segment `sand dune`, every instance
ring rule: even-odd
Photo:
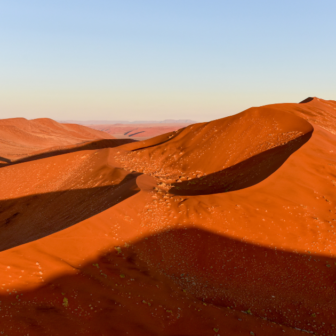
[[[335,290],[336,254],[336,179],[335,132],[336,102],[312,98],[297,104],[278,104],[249,109],[235,116],[195,125],[144,141],[122,144],[105,143],[106,147],[80,150],[41,158],[0,168],[1,193],[0,208],[1,261],[0,265],[1,325],[0,330],[9,335],[235,335],[301,335],[305,333],[330,336],[336,334]]]
[[[99,139],[112,139],[113,137],[107,134],[84,126],[73,124],[61,124],[53,120],[45,118],[30,120],[22,118],[13,118],[11,119],[0,119],[0,162],[10,162],[28,156],[34,152],[44,150],[56,146],[64,146],[77,144]]]
[[[156,136],[175,131],[190,125],[191,122],[187,123],[166,123],[163,125],[155,123],[156,124],[116,124],[110,125],[106,124],[98,125],[88,125],[90,128],[105,132],[117,138],[129,138],[141,140],[150,138]]]

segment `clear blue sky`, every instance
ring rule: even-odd
[[[316,96],[326,99],[336,99],[336,0],[286,0],[279,1],[223,0],[57,0],[0,0],[0,118],[16,117],[20,116],[28,118],[47,117],[56,119],[141,120],[183,119],[208,120],[223,117],[254,106],[280,102],[297,102],[309,96]]]

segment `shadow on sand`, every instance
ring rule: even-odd
[[[67,190],[42,194],[38,194],[27,196],[22,198],[5,200],[0,200],[0,251],[8,249],[52,234],[80,222],[101,212],[115,205],[129,197],[137,193],[139,189],[136,183],[136,178],[140,174],[134,173],[126,176],[124,180],[117,185],[112,185],[87,189]]]
[[[19,328],[16,334],[57,335],[85,334],[90,335],[212,335],[214,326],[229,335],[248,335],[252,329],[256,335],[282,335],[283,326],[302,329],[321,335],[334,335],[336,291],[336,259],[307,252],[284,251],[236,239],[197,228],[174,229],[170,228],[116,249],[113,246],[99,257],[79,267],[68,265],[77,273],[72,275],[62,275],[29,291],[11,293],[0,297],[4,321],[0,329],[9,334]],[[4,215],[0,224],[2,249],[25,243],[56,232],[96,214],[135,194],[138,190],[135,179],[140,174],[132,174],[118,186],[119,190],[108,187],[38,195],[0,203],[0,211]],[[288,157],[308,140],[310,133],[283,146],[272,149],[218,174],[197,180],[195,193],[209,193],[210,183],[218,178],[225,182],[218,187],[217,191],[227,188],[234,190],[257,183],[279,168]],[[231,172],[242,174],[242,182],[230,181]],[[249,169],[253,164],[261,174],[249,177]],[[273,329],[272,325],[263,325],[262,318],[274,322],[279,328]],[[190,184],[178,183],[186,188],[181,193],[190,193]],[[287,329],[287,335],[296,335],[295,329]],[[22,211],[29,219],[29,223],[20,218]],[[35,223],[49,223],[43,230]],[[36,227],[31,235],[31,227]],[[46,208],[45,216],[41,211]],[[50,211],[51,217],[45,218]]]
[[[136,142],[136,140],[130,139],[102,139],[104,140],[99,140],[75,145],[67,146],[56,148],[54,147],[50,149],[47,148],[39,153],[34,154],[20,159],[15,160],[11,160],[4,158],[0,157],[0,161],[5,161],[6,163],[0,163],[0,167],[1,167],[27,162],[41,159],[60,155],[70,153],[86,150],[91,150],[117,147],[129,143]]]
[[[172,184],[172,187],[169,192],[176,195],[186,196],[191,195],[204,195],[232,191],[246,188],[261,182],[272,174],[281,167],[288,158],[311,138],[312,131],[285,144],[268,150],[254,156],[244,161],[215,173],[210,174],[202,177]]]
[[[335,320],[335,259],[311,254],[289,252],[256,245],[199,229],[190,228],[181,230],[177,229],[160,232],[116,250],[112,246],[110,251],[80,267],[74,266],[76,274],[59,276],[31,291],[18,292],[0,297],[3,309],[8,317],[2,326],[18,326],[23,330],[38,335],[69,335],[73,333],[95,335],[214,335],[207,329],[209,324],[218,327],[222,333],[232,335],[248,334],[251,329],[257,335],[280,335],[285,327],[304,329],[322,335],[333,335],[333,324]],[[265,318],[279,326],[278,330],[262,323]],[[296,331],[287,329],[287,335],[296,335]],[[17,294],[21,302],[14,299]]]

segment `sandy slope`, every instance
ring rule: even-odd
[[[336,224],[335,191],[336,181],[335,130],[336,102],[315,99],[298,104],[279,104],[250,109],[232,117],[190,126],[185,129],[145,141],[112,148],[88,150],[18,164],[0,169],[2,183],[11,180],[1,194],[0,206],[8,205],[7,214],[20,210],[21,220],[9,217],[1,221],[2,244],[11,238],[18,246],[1,252],[0,277],[1,293],[0,330],[9,335],[213,335],[301,335],[308,332],[318,335],[336,335]],[[39,209],[44,212],[42,217],[49,223],[52,207],[56,217],[45,237],[23,245],[20,235],[39,239],[39,227],[48,227],[36,214]],[[70,219],[64,227],[60,222],[69,217],[81,219],[87,218],[76,224]],[[51,193],[64,194],[55,200],[49,198]],[[108,187],[108,192],[95,193],[95,189]],[[35,213],[24,208],[36,206]]]
[[[0,162],[9,162],[27,156],[34,152],[44,150],[50,147],[72,145],[100,139],[112,139],[113,137],[107,134],[84,126],[73,124],[61,124],[53,120],[45,118],[40,119],[28,120],[24,118],[13,118],[11,119],[0,119]]]

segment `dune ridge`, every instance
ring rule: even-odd
[[[51,119],[45,118],[30,120],[23,118],[13,118],[9,119],[0,119],[0,162],[8,162],[25,157],[33,152],[44,150],[51,147],[58,146],[67,146],[99,139],[114,139],[111,135],[80,125],[72,124],[61,124]]]
[[[1,252],[0,283],[2,331],[14,335],[29,333],[40,335],[82,334],[95,335],[299,335],[303,333],[331,336],[336,333],[335,293],[336,251],[336,183],[335,128],[336,102],[313,98],[298,104],[277,104],[252,108],[232,117],[194,125],[147,140],[98,149],[79,151],[0,168],[0,181],[8,184],[0,193],[0,208],[5,207],[6,215],[2,218],[0,234],[12,241],[11,248]],[[59,212],[49,231],[39,232],[49,214],[53,217]],[[34,221],[25,220],[25,206],[36,207],[36,212],[29,215]],[[23,229],[17,226],[24,227],[30,242],[24,243],[17,233]],[[62,200],[59,207],[49,196],[58,192]],[[40,207],[46,207],[40,221],[36,214]],[[17,222],[15,213],[20,206],[20,218]],[[59,224],[71,215],[65,226]]]

